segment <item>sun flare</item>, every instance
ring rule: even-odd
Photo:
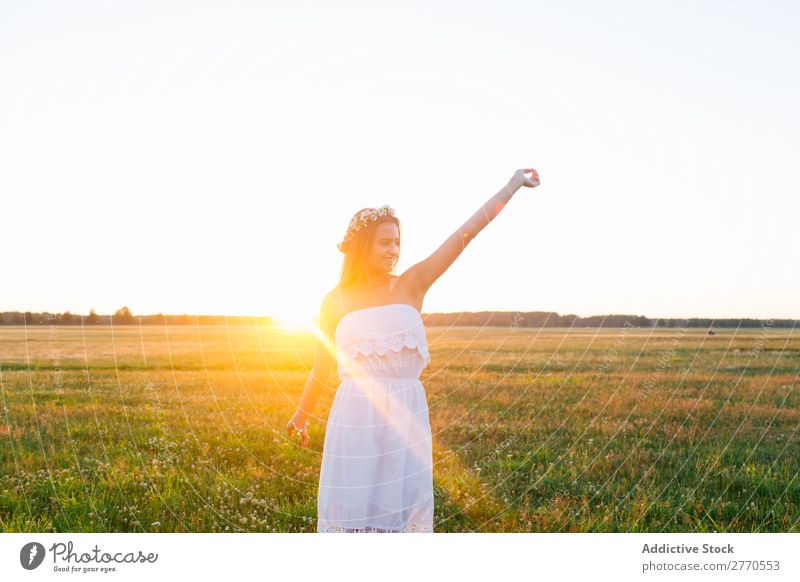
[[[315,326],[315,322],[313,316],[300,310],[295,311],[285,312],[279,314],[273,315],[273,321],[275,325],[289,332],[304,332],[312,330]]]

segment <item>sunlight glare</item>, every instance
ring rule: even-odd
[[[275,325],[288,332],[299,333],[313,330],[315,322],[312,316],[307,313],[300,311],[294,311],[273,315],[273,321]]]

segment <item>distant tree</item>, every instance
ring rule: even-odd
[[[112,323],[119,324],[130,324],[134,323],[135,319],[133,315],[127,306],[124,306],[116,311],[113,315]]]
[[[24,314],[20,312],[11,312],[10,314],[6,314],[5,321],[6,324],[15,325],[24,325]]]
[[[98,315],[93,308],[92,308],[87,318],[86,323],[89,325],[99,325],[100,323],[100,319]]]
[[[75,323],[75,317],[68,311],[66,311],[62,314],[61,314],[58,320],[59,324],[64,325],[71,325]]]

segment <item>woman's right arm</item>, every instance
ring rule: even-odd
[[[336,322],[334,318],[334,312],[331,308],[331,292],[324,297],[320,310],[319,327],[316,331],[317,341],[313,367],[306,381],[304,390],[298,407],[292,418],[287,425],[287,433],[290,438],[294,429],[292,421],[300,428],[306,427],[307,421],[314,409],[324,388],[328,387],[327,382],[336,364],[335,345],[334,339]],[[301,446],[306,447],[309,439],[308,431],[302,433]]]
[[[536,187],[540,183],[538,173],[535,169],[529,168],[517,170],[505,186],[486,202],[456,231],[447,238],[430,256],[407,269],[406,273],[414,283],[415,289],[418,295],[424,296],[433,283],[445,272],[462,252],[471,240],[496,217],[520,187]],[[530,172],[530,177],[526,176]]]

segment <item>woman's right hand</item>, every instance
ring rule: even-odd
[[[301,436],[300,443],[301,447],[306,448],[309,443],[310,437],[309,437],[307,420],[296,412],[295,414],[288,422],[286,426],[288,437],[292,439],[292,433],[295,432]],[[297,426],[300,430],[295,429],[295,425]]]

